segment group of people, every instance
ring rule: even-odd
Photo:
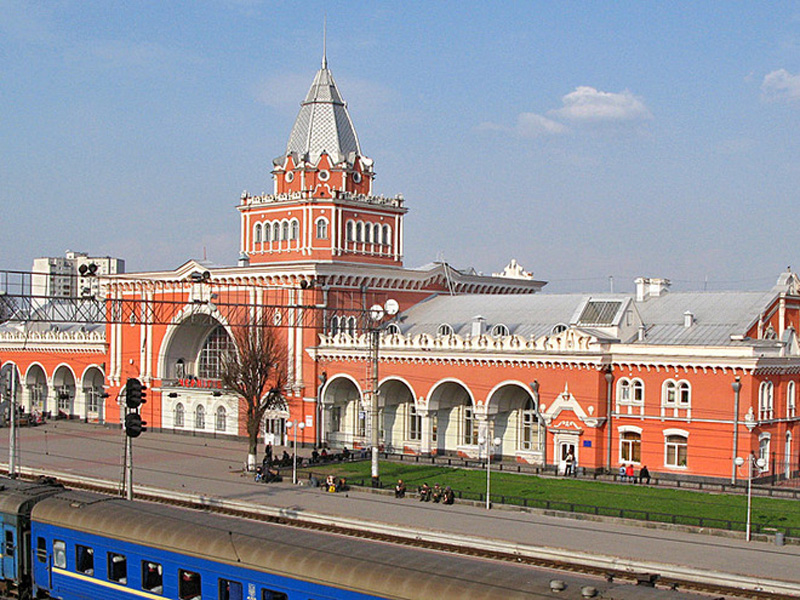
[[[315,447],[313,448],[310,459],[310,463],[313,464],[323,463],[333,461],[344,461],[349,460],[352,456],[352,454],[346,446],[342,448],[342,453],[329,453],[326,447],[323,445],[320,451]]]
[[[621,482],[637,483],[637,478],[633,465],[629,462],[627,465],[623,464],[619,466],[619,478]],[[639,472],[638,479],[639,484],[645,483],[649,485],[651,480],[651,476],[646,465],[643,465]]]
[[[417,488],[419,500],[425,502],[441,503],[450,505],[454,503],[454,493],[450,486],[443,487],[437,482],[432,489],[427,482]],[[395,487],[395,498],[404,498],[406,493],[406,484],[401,480],[399,480]]]

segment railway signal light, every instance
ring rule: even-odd
[[[146,397],[144,392],[147,388],[141,383],[141,381],[135,378],[128,378],[126,384],[126,404],[128,408],[137,409],[141,404],[146,402]]]
[[[138,437],[141,433],[146,431],[146,422],[142,420],[141,415],[137,413],[133,412],[125,415],[125,428],[127,436],[133,438]]]

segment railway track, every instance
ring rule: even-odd
[[[719,599],[796,600],[800,597],[800,588],[787,582],[771,581],[759,581],[728,574],[717,574],[691,569],[677,569],[659,565],[640,563],[561,551],[491,542],[483,539],[419,530],[402,530],[395,526],[355,521],[346,518],[295,512],[290,510],[234,502],[212,497],[139,486],[134,493],[135,499],[242,518],[432,550],[499,561],[506,561],[564,572],[593,576],[624,583],[696,593]],[[68,487],[110,495],[119,495],[119,487],[108,481],[64,474],[53,478]],[[19,476],[33,480],[46,475],[37,470],[31,469]]]

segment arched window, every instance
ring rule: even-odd
[[[254,242],[257,243],[261,243],[262,239],[262,228],[261,224],[256,224],[254,230]]]
[[[218,379],[220,376],[223,358],[227,353],[234,350],[234,346],[228,334],[222,326],[216,326],[208,336],[198,356],[198,377],[202,379]]]
[[[276,221],[276,222],[273,223],[272,229],[273,233],[272,238],[274,242],[278,242],[281,238],[281,234],[280,223]]]
[[[767,381],[760,384],[759,393],[759,420],[768,420],[773,418],[774,387],[772,382]]]
[[[346,242],[350,242],[354,241],[354,229],[353,231],[354,226],[352,221],[348,221],[346,225]]]
[[[364,225],[364,240],[367,244],[371,243],[371,235],[372,229],[371,227],[368,223]]]
[[[641,462],[641,433],[633,431],[624,431],[621,433],[620,444],[620,462],[633,462],[637,463]]]
[[[221,432],[226,431],[227,419],[226,411],[223,406],[219,406],[216,411],[215,426],[215,430]]]
[[[328,239],[328,222],[325,218],[321,218],[316,221],[316,239]]]
[[[617,398],[617,402],[621,404],[629,404],[631,401],[631,383],[627,378],[619,379],[618,385]]]
[[[347,333],[351,336],[355,336],[356,332],[356,317],[352,316],[347,319]]]
[[[677,386],[676,382],[672,380],[669,380],[664,383],[663,388],[662,402],[666,406],[675,406],[677,403]]]
[[[559,323],[554,326],[551,331],[551,335],[557,335],[567,330],[568,328],[567,324]]]
[[[529,397],[522,409],[520,415],[521,430],[520,435],[520,449],[525,450],[534,450],[538,445],[538,421],[536,416],[535,405],[533,399]]]
[[[671,467],[687,467],[687,459],[688,437],[684,435],[676,434],[671,434],[665,436],[665,465]]]
[[[383,228],[383,244],[386,245],[391,245],[391,229],[389,225],[384,225]]]
[[[796,415],[796,385],[794,381],[790,381],[787,385],[787,418],[794,418]]]
[[[386,326],[385,330],[388,334],[392,334],[392,335],[401,333],[400,327],[395,323],[390,323]]]
[[[203,405],[197,405],[195,413],[195,428],[199,430],[201,429],[205,429],[205,410]]]
[[[330,335],[334,336],[340,333],[341,329],[340,320],[340,316],[332,316],[330,324]]]
[[[691,389],[689,383],[686,381],[681,381],[678,386],[678,402],[681,407],[686,407],[690,406],[691,402]]]
[[[174,426],[180,428],[184,427],[185,413],[185,409],[182,403],[178,403],[175,407],[174,412]]]
[[[381,238],[381,227],[378,223],[373,226],[373,243],[378,244],[382,244],[383,242]]]
[[[289,222],[287,221],[283,221],[281,225],[281,240],[285,241],[290,239],[289,235]]]
[[[269,243],[271,238],[271,226],[268,222],[264,224],[263,231],[263,242],[265,243]]]
[[[632,399],[633,403],[638,404],[644,404],[644,384],[642,380],[638,379],[634,379],[632,383]]]
[[[355,228],[356,236],[356,241],[359,242],[363,242],[363,225],[361,222],[357,222],[359,223],[356,223],[356,230]]]
[[[509,328],[504,324],[497,324],[492,327],[491,334],[494,337],[505,337],[509,335]]]
[[[449,336],[454,334],[454,330],[453,330],[452,326],[446,323],[442,323],[437,330],[437,335],[443,337]]]
[[[770,455],[771,433],[762,433],[759,437],[759,459],[763,460],[764,467],[760,468],[761,472],[765,472],[770,470]],[[759,469],[757,465],[755,469]]]
[[[290,236],[290,240],[295,241],[299,238],[299,222],[296,220],[292,220],[290,225],[291,229]]]
[[[469,445],[477,445],[479,441],[479,428],[478,421],[475,417],[474,411],[471,406],[463,406],[463,443]]]

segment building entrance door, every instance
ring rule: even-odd
[[[577,442],[572,439],[561,439],[557,445],[557,460],[558,472],[561,474],[567,474],[567,469],[573,470],[571,474],[574,474],[574,470],[577,466],[578,457],[577,454]],[[571,455],[572,459],[568,464],[567,458]]]

